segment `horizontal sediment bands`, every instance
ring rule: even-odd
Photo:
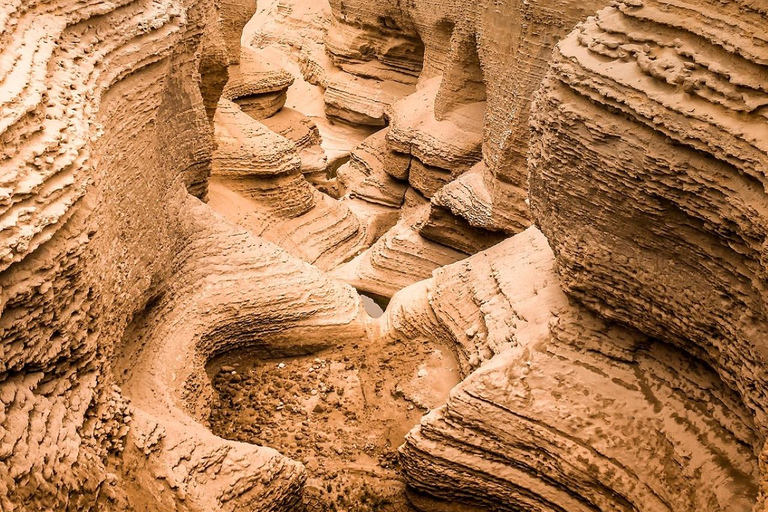
[[[238,61],[224,52],[202,56],[207,50],[227,48],[229,28],[216,27],[218,14],[212,1],[129,1],[112,2],[5,2],[0,12],[0,289],[0,510],[231,510],[256,506],[266,510],[294,510],[303,480],[302,467],[270,450],[233,443],[218,438],[180,409],[178,401],[132,402],[116,384],[113,369],[127,325],[182,259],[195,267],[194,256],[184,252],[189,232],[182,233],[190,204],[205,208],[186,189],[204,196],[214,146],[198,79],[198,69],[226,74],[226,65]],[[176,382],[161,379],[161,385],[143,389],[158,400],[180,390]],[[243,21],[242,10],[222,1],[233,28]],[[210,93],[221,78],[217,75],[205,90]],[[140,374],[136,380],[146,385],[150,377]]]
[[[453,390],[446,405],[430,412],[407,437],[399,455],[408,484],[418,492],[452,504],[465,503],[486,510],[576,511],[583,510],[751,510],[757,498],[759,475],[756,454],[760,438],[749,409],[710,367],[674,347],[604,321],[580,305],[569,302],[559,286],[554,268],[554,257],[541,233],[532,228],[490,249],[436,272],[435,277],[395,295],[381,324],[384,336],[438,339],[456,345],[465,372],[481,366]]]
[[[93,5],[77,11],[64,2],[44,7],[35,3],[21,5],[13,2],[3,7],[2,45],[0,51],[7,57],[0,71],[0,105],[4,108],[0,120],[0,133],[3,148],[0,159],[0,271],[19,261],[51,238],[66,221],[85,194],[91,164],[91,138],[99,133],[90,114],[94,98],[101,97],[115,82],[165,59],[184,35],[184,28],[179,20],[183,9],[175,2],[123,1],[115,5],[103,6]],[[81,21],[97,16],[103,17],[98,33]],[[151,95],[155,85],[150,81],[146,86]]]
[[[761,333],[767,328],[763,266],[768,200],[765,190],[768,161],[768,129],[764,106],[768,104],[768,71],[757,35],[752,43],[743,41],[743,34],[756,23],[766,23],[766,14],[751,8],[648,0],[641,9],[627,3],[602,11],[561,43],[535,109],[535,140],[531,161],[531,204],[537,221],[555,249],[560,276],[568,292],[599,313],[676,344],[706,360],[744,398],[763,430],[767,394],[766,352]]]
[[[615,348],[609,355],[550,344],[543,347],[522,348],[500,355],[454,390],[447,405],[430,413],[408,437],[401,450],[401,460],[410,485],[418,490],[446,500],[481,504],[492,510],[670,510],[751,510],[756,500],[758,468],[750,443],[755,440],[749,414],[734,394],[720,383],[712,371],[686,361],[682,369],[669,361],[686,357],[666,346],[654,345],[621,363],[615,360],[622,355]],[[584,329],[581,320],[571,328]],[[626,354],[638,351],[634,346]]]
[[[751,2],[726,3],[654,0],[620,2],[584,23],[560,43],[534,107],[532,148],[529,161],[531,204],[534,217],[554,248],[560,280],[569,294],[597,313],[674,344],[687,358],[704,360],[744,404],[755,425],[754,451],[760,452],[766,435],[766,409],[768,386],[766,363],[765,257],[768,153],[768,73],[765,31],[749,32],[768,23],[768,13]],[[761,474],[757,479],[763,488],[767,477]],[[762,510],[764,495],[759,496],[757,508]]]
[[[215,117],[217,147],[213,159],[213,177],[209,204],[228,219],[253,233],[279,245],[294,256],[324,269],[333,268],[370,245],[365,227],[347,205],[333,199],[317,190],[303,174],[310,162],[306,151],[321,151],[317,129],[312,121],[295,111],[285,111],[261,122],[244,113],[238,104],[222,99]],[[315,158],[325,164],[325,156],[321,154]]]

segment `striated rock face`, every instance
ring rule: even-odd
[[[243,28],[253,14],[256,8],[256,0],[213,0],[213,11],[209,14],[202,41],[199,71],[201,76],[200,89],[208,120],[212,122],[219,99],[229,79],[230,68],[238,65],[241,56],[240,41]],[[202,194],[197,197],[206,197]]]
[[[88,509],[116,494],[107,477],[107,458],[124,452],[130,416],[126,403],[105,369],[127,321],[125,313],[139,308],[147,289],[172,258],[173,237],[169,230],[168,198],[208,172],[212,143],[198,84],[181,78],[198,75],[195,54],[213,8],[208,2],[165,2],[125,1],[120,3],[77,5],[66,2],[12,2],[2,5],[2,92],[0,179],[2,190],[0,250],[0,352],[0,501],[3,510]],[[147,243],[168,249],[160,254],[148,254]]]
[[[396,27],[400,37],[412,38],[415,33],[423,44],[423,67],[418,86],[428,88],[432,82],[432,94],[422,91],[401,108],[395,104],[391,113],[385,113],[395,126],[398,114],[414,120],[432,119],[425,133],[433,134],[438,122],[449,125],[452,117],[467,118],[467,109],[474,109],[469,117],[484,122],[482,137],[483,179],[472,183],[476,195],[487,196],[493,206],[484,219],[477,219],[477,209],[464,210],[457,201],[452,212],[479,227],[515,233],[530,225],[525,200],[527,193],[527,171],[525,159],[528,145],[528,120],[531,99],[546,71],[546,64],[555,43],[569,32],[576,23],[608,3],[604,0],[575,1],[571,0],[554,0],[479,2],[457,1],[437,4],[427,1],[416,1],[402,7],[399,3],[372,3],[366,0],[331,2],[333,26],[345,28],[328,32],[326,43],[331,54],[366,60],[365,68],[345,65],[336,60],[342,70],[359,78],[356,87],[368,87],[367,77],[384,77],[369,70],[386,64],[389,75],[398,65],[386,56],[392,47],[402,47],[392,40],[391,30]],[[354,111],[353,102],[337,95],[331,87],[326,95],[335,112],[345,104]],[[449,167],[450,179],[433,176],[431,188],[453,180],[467,168]],[[375,91],[370,101],[385,96]],[[440,133],[448,134],[452,128],[443,128]],[[466,141],[477,140],[472,135]],[[423,171],[434,176],[435,171]]]
[[[155,473],[188,501],[196,500],[200,510],[239,510],[244,507],[260,510],[295,510],[299,506],[305,474],[302,466],[269,448],[219,439],[200,425],[207,424],[214,392],[204,366],[211,358],[231,350],[254,349],[281,356],[310,353],[330,345],[350,343],[365,337],[364,315],[358,295],[348,286],[329,280],[321,271],[291,256],[276,246],[226,222],[200,203],[187,206],[187,217],[178,225],[184,257],[176,261],[168,283],[130,323],[115,368],[116,379],[137,410],[133,430],[137,446],[157,468]],[[168,491],[144,485],[143,489],[157,492],[158,501],[169,508]],[[211,477],[221,470],[224,478]]]
[[[764,257],[768,134],[768,9],[761,0],[466,0],[405,2],[264,0],[254,18],[254,0],[125,0],[92,2],[13,0],[0,7],[0,481],[0,510],[303,511],[309,496],[324,497],[326,509],[351,512],[388,505],[370,498],[368,481],[389,486],[390,505],[411,502],[418,510],[635,511],[741,511],[766,509],[766,310]],[[213,419],[243,428],[236,438],[285,448],[295,461],[271,448],[217,437]],[[240,408],[220,407],[210,375],[224,375]],[[258,378],[243,378],[229,362],[247,352],[258,355]],[[342,482],[364,483],[354,504]],[[311,420],[322,419],[328,433],[311,432]],[[248,389],[285,370],[267,389]]]
[[[531,160],[531,204],[537,222],[549,239],[557,257],[557,270],[567,292],[601,315],[666,340],[683,349],[685,356],[704,359],[744,403],[757,428],[751,447],[759,452],[765,437],[766,383],[764,281],[765,170],[768,164],[768,124],[766,118],[768,71],[765,48],[766,7],[755,2],[648,2],[620,2],[585,23],[560,43],[535,109],[535,140]]]
[[[767,23],[766,10],[742,1],[719,6],[648,1],[642,7],[627,3],[602,11],[562,42],[537,105],[536,142],[532,160],[531,189],[533,212],[557,254],[559,273],[567,291],[599,313],[668,340],[709,361],[727,383],[739,392],[753,413],[764,437],[766,393],[765,346],[760,333],[766,328],[763,285],[764,170],[768,164],[768,128],[764,107],[768,102],[768,64],[759,29]],[[589,203],[589,225],[581,220]]]
[[[424,59],[424,46],[411,20],[398,3],[343,2],[338,0],[331,0],[330,5],[333,14],[323,43],[334,67],[327,75],[325,99],[327,114],[350,122],[375,126],[384,126],[391,115],[394,102],[411,93],[421,71]]]
[[[242,111],[257,120],[261,120],[273,116],[285,105],[287,98],[287,90],[294,81],[290,73],[267,62],[260,58],[256,52],[247,47],[240,49],[242,57],[238,65],[229,67],[230,76],[223,92],[223,97],[237,103]]]
[[[398,222],[400,236],[412,231],[410,246],[423,255],[434,242],[462,254],[473,254],[528,226],[526,153],[528,142],[528,119],[531,97],[545,75],[545,64],[556,41],[582,19],[607,2],[597,0],[586,2],[559,0],[528,2],[454,2],[439,4],[419,0],[406,5],[355,0],[331,3],[332,20],[324,41],[332,62],[324,64],[326,114],[352,122],[387,127],[386,144],[377,146],[378,160],[409,157],[408,167],[391,174],[431,201],[429,207],[409,225],[403,215]],[[377,293],[389,289],[388,295],[401,287],[426,277],[441,263],[450,262],[443,258],[420,258],[422,262],[433,261],[431,270],[391,251],[384,265],[375,248],[359,257],[359,261],[336,274],[358,285],[370,280],[374,268],[386,269],[375,280],[385,281],[390,268],[403,277],[394,284],[377,288]],[[410,90],[409,59],[423,55],[416,91]],[[422,50],[411,52],[418,39]],[[379,181],[376,185],[391,189],[390,184]],[[383,247],[378,248],[380,255],[388,251]]]
[[[413,23],[398,3],[384,3],[344,2],[337,0],[330,0],[330,6],[334,14],[325,39],[325,45],[335,65],[345,71],[355,75],[412,84],[416,83],[422,69],[424,58],[424,46]]]
[[[560,288],[554,268],[554,258],[541,233],[532,228],[490,249],[435,273],[435,277],[396,294],[381,326],[383,336],[437,338],[454,343],[465,373],[474,369],[484,360],[492,358],[453,390],[446,405],[430,412],[407,437],[400,454],[407,480],[414,490],[413,501],[429,510],[470,510],[612,510],[750,510],[757,493],[758,466],[753,447],[760,435],[748,410],[710,367],[669,345],[605,322],[566,298]]]
[[[284,262],[309,289],[316,273],[275,248],[249,239],[212,214],[186,191],[204,196],[213,148],[199,71],[215,71],[233,62],[222,34],[239,33],[243,16],[227,14],[229,7],[244,14],[248,3],[125,0],[117,3],[13,2],[0,6],[2,95],[0,177],[0,259],[0,507],[4,510],[231,510],[257,506],[264,510],[294,510],[303,480],[302,467],[271,450],[222,440],[196,421],[201,396],[189,387],[200,384],[205,360],[243,332],[253,333],[246,320],[199,308],[196,321],[175,332],[184,345],[153,334],[172,330],[173,314],[153,316],[156,307],[171,312],[182,306],[184,323],[193,297],[227,310],[227,297],[212,297],[209,283],[227,283],[227,263],[236,265],[239,278],[244,279],[237,255],[250,253],[253,261]],[[339,290],[326,323],[354,326],[360,303],[348,288]],[[292,318],[310,318],[324,308],[319,303],[292,316],[287,304],[271,324],[300,327]],[[237,297],[238,285],[229,281],[228,296],[247,309],[255,294]],[[145,355],[163,364],[162,372],[140,363]],[[183,380],[168,362],[186,360]],[[211,93],[216,76],[203,79],[203,92]],[[233,26],[215,26],[219,15]],[[143,320],[155,320],[145,336]],[[226,336],[217,340],[213,326]],[[164,348],[172,355],[157,359]]]
[[[323,268],[333,267],[359,250],[365,241],[365,229],[347,207],[317,190],[304,177],[301,171],[303,163],[293,142],[246,115],[235,103],[222,99],[216,117],[216,138],[218,147],[215,153],[210,205],[234,222],[254,233],[277,243],[297,257]]]

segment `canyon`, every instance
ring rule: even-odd
[[[501,511],[768,511],[768,362],[765,254],[768,218],[768,4],[763,0],[475,0],[7,0],[0,10],[0,510],[452,512]]]

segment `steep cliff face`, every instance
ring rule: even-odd
[[[364,289],[389,295],[401,287],[429,276],[430,271],[452,260],[437,256],[433,243],[461,254],[473,254],[528,226],[526,153],[528,142],[528,117],[532,95],[542,80],[553,45],[579,21],[606,3],[601,0],[582,2],[565,1],[507,2],[451,2],[373,3],[362,0],[331,2],[332,20],[324,41],[332,60],[326,64],[326,113],[352,122],[378,124],[388,123],[384,145],[378,145],[381,160],[409,158],[407,168],[392,173],[430,201],[424,211],[408,220],[404,214],[395,229],[336,275],[358,285],[373,281],[384,282],[389,274],[400,276],[390,286],[372,285]],[[420,70],[415,92],[392,84],[414,83],[407,69]],[[408,251],[392,251],[394,238],[409,237]],[[436,255],[432,257],[409,258],[406,252]],[[420,67],[413,66],[413,60],[424,56]],[[431,269],[423,265],[431,259]],[[422,50],[413,50],[419,42]]]
[[[23,505],[37,509],[90,506],[104,485],[104,465],[109,454],[122,452],[126,429],[126,403],[112,388],[102,369],[125,325],[125,309],[138,308],[148,287],[172,253],[151,257],[141,248],[148,239],[158,246],[171,247],[165,190],[177,190],[209,166],[211,144],[198,86],[182,78],[198,74],[194,56],[212,6],[205,2],[162,2],[126,1],[108,4],[12,2],[2,6],[3,105],[2,122],[2,253],[0,337],[2,342],[2,441],[0,497],[5,510]],[[159,148],[177,148],[182,155],[176,158]],[[169,137],[170,126],[178,128],[177,137]],[[182,149],[200,146],[200,153]]]
[[[210,205],[230,219],[255,234],[279,244],[293,255],[324,269],[328,269],[349,258],[364,247],[367,231],[347,206],[322,193],[309,183],[302,172],[302,159],[295,143],[247,115],[233,102],[222,100],[215,117],[217,149],[214,155]]]
[[[603,0],[576,2],[569,0],[553,0],[486,2],[451,1],[445,2],[416,1],[404,6],[395,3],[373,4],[364,0],[331,2],[335,26],[353,26],[357,37],[342,36],[346,30],[330,31],[326,40],[330,53],[349,56],[365,54],[367,61],[398,67],[386,55],[393,43],[383,45],[379,40],[388,40],[391,28],[398,27],[398,33],[412,39],[415,34],[423,44],[423,68],[419,78],[419,88],[434,80],[432,94],[420,89],[419,98],[393,106],[389,116],[395,124],[398,114],[411,119],[431,118],[432,122],[423,126],[424,134],[450,133],[451,128],[438,128],[435,123],[454,124],[470,117],[483,124],[482,137],[483,179],[459,178],[466,169],[461,166],[452,166],[446,170],[452,175],[439,185],[456,180],[462,184],[446,185],[445,196],[461,195],[461,189],[469,188],[474,196],[485,196],[492,207],[482,208],[473,207],[460,200],[453,200],[451,212],[477,227],[515,233],[530,225],[525,200],[527,193],[527,175],[528,119],[532,95],[542,81],[553,45],[571,30],[575,24],[606,4]],[[340,65],[344,71],[360,77],[377,76],[355,67]],[[408,152],[401,146],[393,145],[390,150]],[[345,45],[332,44],[343,37]],[[472,164],[481,159],[478,154]]]
[[[125,349],[120,341],[132,316],[163,292],[175,266],[197,262],[193,240],[234,240],[218,219],[211,219],[206,230],[184,231],[182,220],[194,215],[195,203],[185,189],[203,196],[214,145],[199,82],[201,40],[213,36],[216,48],[227,48],[218,34],[239,34],[248,3],[215,5],[204,1],[125,1],[117,2],[9,2],[0,7],[3,108],[0,117],[2,135],[0,235],[0,351],[0,508],[7,510],[169,509],[188,510],[230,509],[256,502],[274,510],[290,508],[302,479],[301,468],[275,453],[218,439],[183,413],[184,395],[160,408],[131,407],[110,371]],[[206,57],[210,69],[222,69],[238,59],[223,51]],[[182,389],[166,379],[153,392],[179,394]],[[235,26],[215,26],[219,14]],[[266,470],[283,475],[272,485]],[[232,17],[225,10],[231,7],[241,14]],[[207,279],[221,275],[212,270]]]
[[[604,11],[561,43],[551,73],[540,96],[536,121],[537,141],[532,162],[532,204],[537,219],[556,250],[559,272],[568,291],[600,313],[676,343],[710,360],[733,386],[741,391],[763,425],[766,390],[764,344],[759,333],[765,329],[763,249],[766,199],[764,189],[768,129],[764,108],[768,103],[766,55],[759,40],[767,13],[736,2],[718,7],[685,3],[675,6],[662,2],[647,2],[641,7],[627,3]],[[591,213],[588,227],[576,220],[588,203]]]
[[[766,374],[765,241],[768,146],[768,8],[758,0],[618,0],[588,19],[607,0],[415,0],[405,3],[352,0],[311,3],[267,0],[241,48],[241,33],[255,6],[251,0],[128,0],[93,2],[15,0],[0,8],[0,412],[0,510],[299,510],[306,477],[305,466],[269,448],[219,438],[206,427],[215,393],[205,369],[211,359],[240,348],[289,357],[340,347],[337,356],[365,346],[363,360],[390,366],[394,347],[408,353],[411,375],[386,395],[375,367],[367,375],[369,391],[409,418],[438,404],[456,381],[452,357],[434,356],[434,347],[451,347],[464,381],[407,436],[399,458],[413,503],[423,510],[748,510],[765,506]],[[393,299],[385,314],[374,322],[353,287]],[[427,362],[446,380],[421,387]],[[530,227],[525,200],[529,184],[531,211],[540,229]],[[426,402],[403,397],[420,390],[430,395]],[[553,58],[533,108],[531,99]],[[528,154],[530,111],[534,144]]]
[[[399,3],[389,2],[378,3],[364,2],[346,2],[338,0],[331,0],[329,5],[334,13],[325,40],[325,45],[333,63],[341,69],[354,75],[411,84],[415,84],[422,70],[424,58],[424,45],[412,21]]]
[[[601,315],[670,342],[712,366],[722,380],[739,394],[756,422],[757,435],[752,448],[759,451],[765,438],[766,377],[765,246],[766,181],[768,128],[766,116],[768,74],[765,29],[768,23],[766,6],[758,2],[708,2],[647,0],[640,2],[622,1],[581,25],[559,45],[535,108],[533,145],[531,159],[531,203],[535,218],[556,252],[558,273],[568,293]]]

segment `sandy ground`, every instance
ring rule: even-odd
[[[361,512],[413,510],[407,503],[397,464],[397,449],[406,434],[430,408],[442,404],[459,380],[456,362],[448,349],[423,341],[380,345],[372,341],[363,341],[354,345],[334,348],[306,356],[277,358],[255,353],[230,353],[211,362],[208,369],[220,400],[214,405],[210,420],[212,432],[225,438],[269,446],[303,463],[309,472],[305,491],[309,510]]]

